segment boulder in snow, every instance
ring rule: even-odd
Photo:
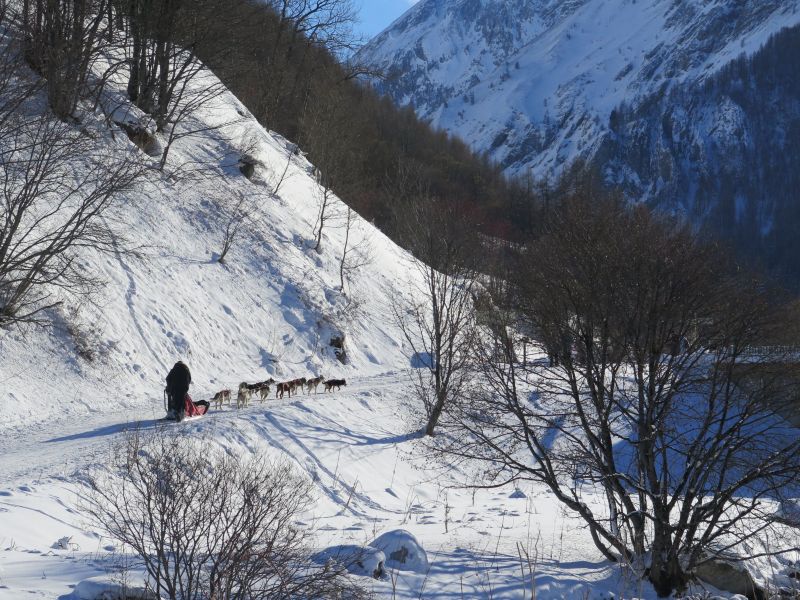
[[[58,549],[67,550],[71,549],[71,542],[72,536],[63,536],[54,542],[51,546],[52,549]]]
[[[156,133],[149,128],[141,124],[128,121],[114,121],[126,134],[131,141],[141,150],[150,157],[159,157],[163,152],[163,147]]]
[[[426,573],[429,568],[427,554],[418,541],[411,533],[405,530],[399,529],[386,532],[374,540],[370,545],[382,551],[387,556],[386,565],[394,569]]]
[[[104,110],[110,120],[123,130],[131,141],[141,150],[150,156],[157,157],[161,155],[163,151],[162,144],[158,138],[152,117],[130,102],[124,94],[116,93],[107,93],[100,99]]]
[[[252,180],[255,173],[255,168],[258,162],[255,158],[249,155],[244,155],[239,158],[238,164],[239,170],[248,180]]]
[[[758,584],[742,562],[729,559],[723,556],[718,555],[710,557],[705,557],[705,561],[695,568],[695,577],[721,590],[744,596],[750,600],[767,600],[767,595],[763,588]]]
[[[336,545],[323,550],[312,556],[313,561],[322,564],[326,564],[332,561],[341,565],[351,574],[362,576],[368,576],[378,579],[384,575],[385,553],[375,547],[352,545]]]
[[[74,590],[74,596],[79,600],[158,600],[157,595],[151,591],[142,583],[127,583],[123,584],[114,580],[107,576],[98,576],[84,580],[77,584]]]

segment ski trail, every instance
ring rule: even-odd
[[[68,477],[88,464],[101,461],[113,441],[129,430],[149,431],[159,427],[175,427],[175,424],[158,419],[154,407],[150,419],[126,419],[119,413],[94,413],[81,420],[66,423],[56,417],[20,430],[13,430],[0,438],[0,469],[4,486],[50,477]],[[354,379],[352,387],[344,388],[342,392],[296,395],[290,398],[252,403],[246,408],[225,407],[220,410],[213,410],[207,416],[195,421],[203,432],[217,436],[216,430],[235,429],[236,419],[246,415],[254,415],[268,419],[272,428],[259,425],[261,434],[267,439],[278,432],[287,439],[294,436],[275,418],[303,402],[320,403],[334,397],[341,401],[356,396],[361,391],[374,391],[397,386],[404,377],[400,373],[391,372],[371,377]],[[371,437],[351,435],[352,445],[364,445],[376,442]],[[307,454],[313,457],[313,451],[304,446],[299,437],[295,443]]]

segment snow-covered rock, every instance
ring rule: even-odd
[[[393,569],[404,571],[413,571],[421,573],[428,572],[429,564],[426,552],[415,536],[406,530],[399,529],[385,532],[370,543],[370,545],[383,551],[386,556],[386,566]]]
[[[766,600],[767,595],[762,586],[757,583],[743,562],[726,559],[724,556],[709,557],[695,569],[695,576],[721,590],[744,596],[753,600]]]
[[[370,546],[363,546],[348,544],[332,546],[315,554],[312,558],[316,563],[325,564],[332,561],[341,565],[350,573],[355,575],[372,577],[377,579],[382,577],[384,573],[384,566],[386,559],[384,552],[377,548]]]
[[[63,536],[57,540],[51,545],[51,549],[57,549],[68,550],[71,548],[70,543],[71,545],[72,536]]]
[[[83,580],[74,588],[74,596],[79,600],[158,600],[158,596],[153,592],[147,589],[143,583],[122,583],[107,576],[98,576]]]

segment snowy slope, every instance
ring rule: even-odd
[[[336,217],[326,227],[321,254],[310,249],[318,189],[309,163],[288,142],[265,131],[228,92],[200,115],[204,125],[235,123],[218,130],[177,141],[164,174],[154,171],[123,202],[114,216],[134,253],[83,256],[88,269],[107,282],[94,304],[69,302],[63,311],[51,314],[56,324],[55,331],[0,329],[0,400],[3,416],[0,434],[22,429],[37,421],[54,418],[68,423],[101,411],[151,416],[163,411],[164,376],[176,360],[184,359],[192,370],[194,399],[207,398],[220,389],[237,387],[238,382],[315,376],[338,377],[379,372],[407,365],[398,334],[386,317],[388,297],[395,294],[396,281],[406,278],[406,254],[371,225],[358,218],[350,242],[368,241],[373,261],[354,275],[344,295],[339,289],[338,265],[344,234]],[[229,210],[238,195],[244,195],[256,205],[250,221],[223,264],[216,263]],[[238,171],[237,162],[244,144],[261,163],[252,183]],[[77,330],[97,357],[92,361],[76,357],[75,337],[68,332]],[[337,361],[330,340],[344,334],[348,364]],[[277,195],[271,193],[289,159],[291,163]],[[331,215],[341,215],[344,205],[336,199]],[[119,129],[115,135],[128,143]],[[99,114],[86,117],[99,122]]]
[[[622,567],[607,562],[595,548],[580,521],[564,511],[548,490],[533,484],[473,492],[460,486],[472,482],[470,472],[433,467],[419,439],[405,433],[410,427],[401,416],[409,379],[405,372],[388,373],[351,379],[341,393],[308,395],[239,410],[226,407],[203,418],[167,425],[148,420],[135,425],[146,432],[161,426],[192,437],[205,447],[219,446],[240,457],[259,451],[287,459],[315,482],[314,507],[301,523],[313,527],[319,548],[346,543],[366,545],[384,533],[403,528],[413,534],[426,550],[429,567],[418,570],[393,570],[384,580],[359,579],[381,598],[445,598],[516,599],[530,598],[533,584],[538,600],[633,598],[656,600],[652,588]],[[79,600],[77,584],[93,577],[114,578],[121,560],[119,543],[103,536],[81,511],[79,477],[88,468],[102,468],[112,444],[129,424],[118,415],[105,414],[66,424],[44,423],[0,440],[0,471],[5,475],[0,486],[0,599],[38,598]],[[794,583],[784,575],[797,556],[789,554],[780,561],[760,563],[761,572],[787,586]],[[602,500],[587,490],[584,501],[602,512]],[[51,547],[62,538],[70,539],[65,548]]]
[[[578,157],[589,158],[598,150],[613,109],[623,104],[634,106],[655,94],[660,95],[677,86],[700,82],[739,55],[755,53],[771,34],[800,22],[798,0],[760,0],[756,2],[734,2],[727,0],[446,0],[422,0],[360,51],[358,59],[385,70],[388,80],[375,84],[401,104],[412,104],[424,119],[465,139],[476,151],[487,152],[511,173],[553,177]]]
[[[397,373],[353,380],[343,394],[310,396],[244,410],[228,409],[182,424],[181,429],[205,444],[218,444],[239,454],[266,451],[290,458],[297,467],[315,478],[317,491],[313,514],[320,546],[345,542],[366,544],[384,532],[403,528],[418,536],[427,552],[431,572],[396,572],[399,597],[447,597],[488,598],[494,588],[494,598],[520,598],[531,583],[520,576],[516,545],[517,541],[540,553],[539,598],[598,597],[607,590],[637,589],[596,553],[576,521],[564,517],[544,490],[525,489],[521,498],[510,498],[513,488],[473,494],[466,490],[445,490],[445,485],[459,480],[457,472],[433,481],[434,473],[423,471],[424,461],[414,440],[401,433],[403,425],[397,414],[406,375]],[[0,486],[0,599],[67,596],[71,585],[109,569],[115,541],[101,538],[79,513],[78,489],[70,483],[76,475],[77,466],[46,458],[50,449],[69,456],[79,447],[84,460],[96,466],[122,428],[117,419],[106,417],[105,426],[70,426],[59,436],[51,428],[33,429],[26,441],[15,441],[13,452],[18,465],[27,464],[27,473],[12,477]],[[366,581],[382,597],[393,598],[391,581]],[[49,546],[62,537],[70,537],[70,548],[53,550]],[[158,426],[145,421],[144,428]]]

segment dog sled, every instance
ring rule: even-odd
[[[176,414],[176,411],[168,406],[168,399],[167,392],[165,389],[165,405],[166,415],[165,420],[169,420],[180,421],[187,418],[199,417],[205,415],[209,411],[210,405],[208,401],[193,401],[190,395],[187,392],[184,397],[184,411],[180,414]]]

